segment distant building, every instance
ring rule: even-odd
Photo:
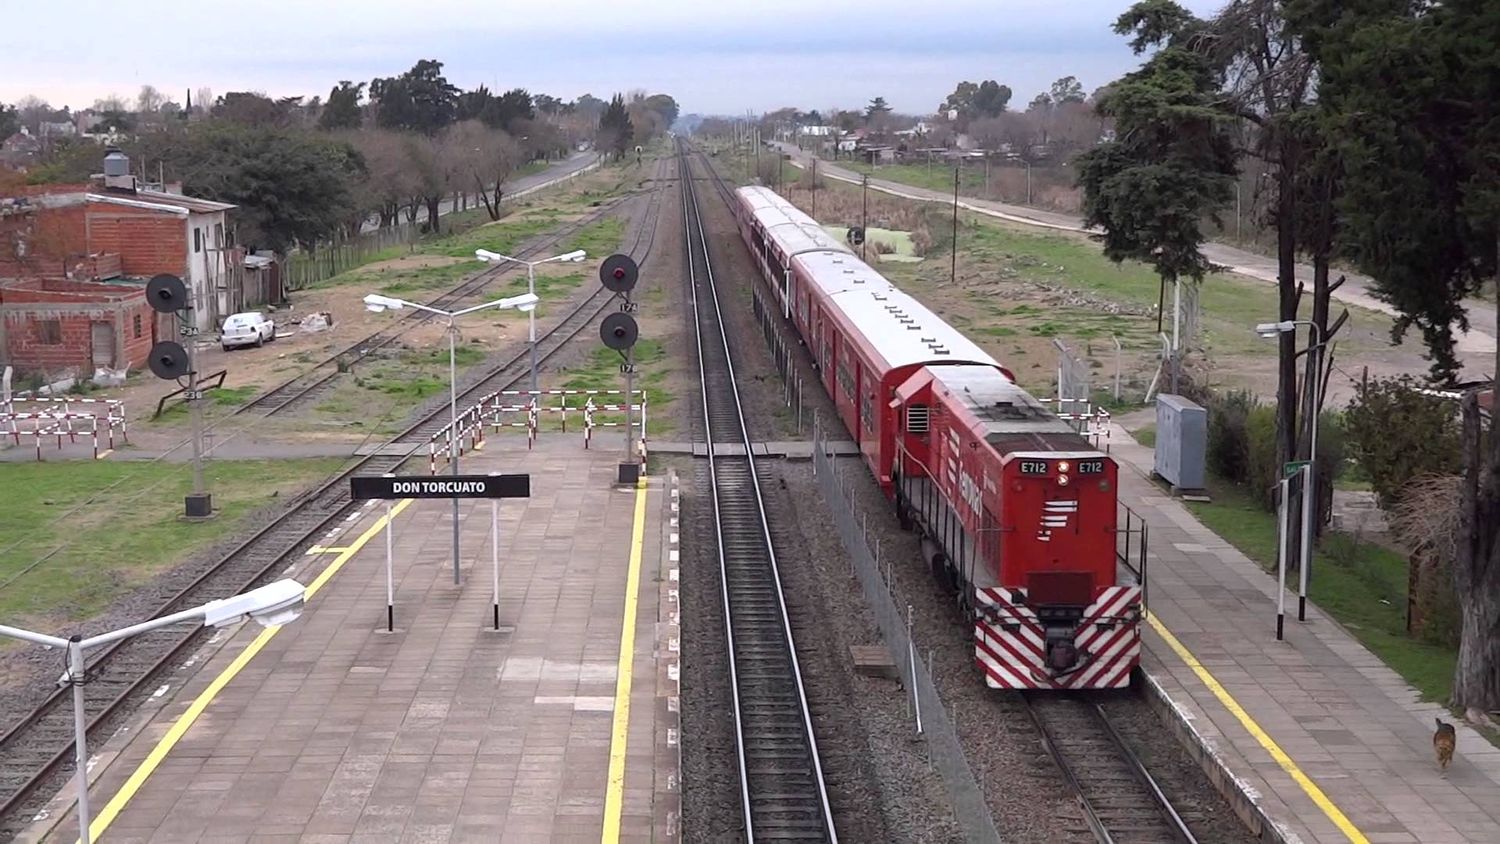
[[[148,306],[143,286],[51,279],[0,281],[0,351],[6,363],[21,371],[39,371],[56,374],[71,370],[86,377],[101,369],[115,370],[144,367],[149,350],[161,331],[154,311]]]

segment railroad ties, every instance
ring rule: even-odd
[[[824,780],[781,587],[773,543],[736,383],[686,145],[679,144],[686,249],[698,348],[704,424],[723,593],[731,684],[733,688],[742,806],[748,840],[786,840],[837,841]]]

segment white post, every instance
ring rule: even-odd
[[[492,607],[493,623],[495,631],[499,632],[500,626],[499,604],[500,598],[500,565],[498,549],[498,499],[491,499],[492,528],[492,557],[493,565],[492,584],[493,592]]]
[[[530,348],[530,390],[535,394],[538,389],[538,363],[537,356],[535,307],[528,311],[528,332]],[[534,274],[535,263],[527,263],[528,275],[528,293],[535,295]]]
[[[394,613],[393,609],[394,597],[393,574],[393,502],[387,499],[386,506],[386,524],[385,529],[386,553],[387,607],[387,632],[394,632]]]
[[[908,657],[910,668],[910,677],[912,698],[914,710],[916,733],[920,736],[923,732],[917,680],[917,664],[912,636],[913,629],[912,620],[913,610],[912,605],[908,604],[907,621]]]
[[[1276,631],[1276,639],[1280,642],[1284,637],[1284,629],[1286,566],[1290,551],[1289,544],[1290,540],[1288,523],[1290,483],[1288,478],[1284,477],[1279,481],[1280,491],[1278,513],[1278,585]]]
[[[88,754],[86,740],[86,715],[84,689],[85,673],[85,663],[81,637],[76,635],[70,638],[68,645],[69,667],[69,679],[71,684],[74,708],[75,756],[75,777],[77,796],[77,814],[79,822],[79,840],[84,844],[89,844],[91,840],[91,823],[87,792],[87,766]]]
[[[456,365],[456,326],[450,316],[448,327],[450,351],[450,417],[451,421],[449,437],[451,474],[455,476],[459,475],[459,444],[458,417],[456,408],[457,396]],[[452,534],[453,556],[453,573],[455,586],[460,584],[460,501],[456,495],[452,500],[453,529]]]

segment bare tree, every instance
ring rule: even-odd
[[[465,190],[472,187],[477,191],[491,220],[499,220],[505,182],[524,157],[521,145],[503,131],[489,128],[479,121],[470,120],[450,127],[443,139],[444,154],[450,158],[455,171],[455,186]]]
[[[413,175],[405,138],[400,132],[377,130],[349,132],[344,137],[357,148],[365,160],[369,176],[363,187],[361,201],[369,212],[378,215],[381,227],[387,227],[395,223],[400,213],[420,190]]]
[[[136,109],[139,114],[154,114],[160,111],[167,98],[160,91],[150,84],[141,85],[136,101]]]

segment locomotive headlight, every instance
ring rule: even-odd
[[[1066,461],[1060,461],[1057,465],[1058,471],[1063,474],[1066,474],[1070,468],[1070,464]]]
[[[1107,480],[1101,480],[1099,483],[1099,490],[1102,492],[1109,492],[1111,489],[1111,483]]]
[[[1057,479],[1058,486],[1066,486],[1069,484],[1070,480],[1068,476],[1064,474],[1060,474]]]

